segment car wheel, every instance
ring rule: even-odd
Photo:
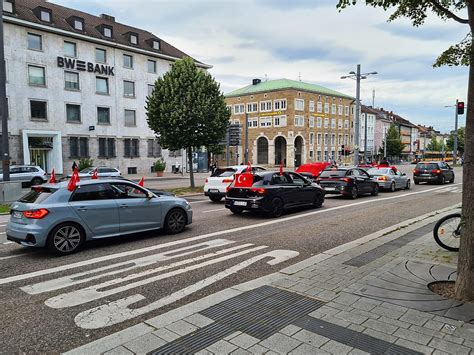
[[[53,253],[60,256],[71,254],[77,251],[81,246],[84,242],[85,238],[85,234],[82,228],[78,225],[74,223],[64,223],[55,227],[51,232],[48,238],[47,243],[47,248]]]
[[[41,178],[37,177],[36,177],[32,179],[31,184],[32,185],[39,185],[43,183],[43,180]]]
[[[408,190],[411,188],[411,183],[409,179],[408,178],[405,189]]]
[[[169,234],[175,234],[179,233],[183,231],[186,225],[186,215],[185,213],[182,209],[176,208],[168,212],[168,213],[165,219],[165,231]]]
[[[453,178],[448,182],[450,183],[454,183],[455,179],[454,175]]]
[[[440,180],[440,184],[443,185],[446,183],[446,180],[444,176],[441,176]]]
[[[390,191],[393,192],[395,192],[396,188],[395,182],[392,182],[390,187]]]
[[[231,207],[230,210],[233,214],[241,214],[243,213],[243,209],[241,208]]]
[[[374,187],[373,191],[371,193],[372,196],[377,196],[379,193],[379,187],[377,183]]]
[[[209,199],[213,202],[220,202],[222,198],[223,197],[217,196],[209,196]]]
[[[275,217],[280,217],[283,213],[283,201],[279,198],[274,198],[271,203],[271,212],[268,214],[272,217],[277,218]]]
[[[313,207],[316,208],[320,208],[322,205],[324,201],[324,194],[320,192],[316,192],[315,195],[313,203]]]
[[[358,191],[357,186],[353,186],[351,194],[351,198],[354,199],[356,199],[358,196]]]

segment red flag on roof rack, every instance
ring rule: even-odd
[[[138,184],[138,185],[142,187],[144,187],[144,178],[143,175]]]
[[[235,174],[234,187],[237,188],[248,188],[252,186],[253,184],[253,177],[254,177],[252,173],[244,173],[240,174]]]
[[[49,180],[49,183],[56,183],[55,171],[53,167],[51,174],[51,176]]]
[[[94,169],[92,174],[91,179],[98,179],[98,173],[97,169],[98,168]]]

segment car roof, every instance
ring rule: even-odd
[[[136,185],[138,184],[130,180],[122,179],[106,178],[102,178],[100,179],[84,179],[77,183],[78,186],[90,185],[98,183],[117,183],[130,182]],[[64,188],[68,185],[70,180],[67,180],[56,183],[46,183],[41,185],[41,186],[49,188]]]
[[[10,165],[10,168],[26,167],[31,167],[38,168],[42,169],[41,168],[40,166],[28,165]]]

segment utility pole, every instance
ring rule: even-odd
[[[248,117],[248,113],[246,113],[245,116],[245,143],[244,160],[244,164],[248,163],[249,159],[248,155],[249,151],[248,146],[249,141],[248,138],[248,124],[249,126]]]
[[[2,122],[2,159],[3,177],[3,181],[10,181],[9,161],[8,120],[8,108],[6,94],[6,71],[5,64],[4,45],[3,22],[3,17],[0,13],[0,118]]]
[[[366,164],[368,159],[368,145],[367,141],[368,135],[368,126],[367,128],[368,122],[368,113],[365,113],[365,117],[364,121],[365,125],[364,134],[364,164]]]
[[[387,129],[385,126],[385,130],[384,145],[384,158],[387,158]]]
[[[453,146],[453,165],[457,163],[457,159],[458,141],[458,105],[459,101],[457,98],[456,102],[455,111],[455,127],[453,141],[454,139]]]

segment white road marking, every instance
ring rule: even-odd
[[[227,209],[225,208],[218,208],[220,209],[216,209],[210,210],[202,211],[202,213],[207,213],[219,211],[224,211]]]
[[[35,254],[37,253],[35,252],[33,253],[27,253],[15,255],[7,256],[4,257],[0,257],[0,260],[5,260],[13,258],[21,257],[30,255]]]
[[[197,201],[187,201],[191,204],[202,203],[206,202],[211,203],[211,201],[209,200],[201,200]]]
[[[9,241],[2,243],[5,245],[9,244],[13,244],[16,242]]]
[[[0,235],[5,235],[7,233],[5,232],[0,232]]]
[[[37,294],[51,291],[90,281],[117,274],[154,264],[158,262],[181,257],[198,252],[204,251],[213,248],[235,243],[236,242],[223,239],[215,239],[206,242],[168,251],[118,263],[113,264],[98,268],[46,281],[21,287],[22,290],[30,294]],[[108,270],[112,271],[106,272]]]
[[[105,327],[125,321],[158,309],[175,302],[239,271],[267,257],[274,258],[266,263],[273,265],[280,263],[295,257],[300,254],[298,252],[286,250],[276,250],[260,255],[256,256],[218,273],[165,297],[140,308],[129,308],[128,306],[145,299],[143,295],[137,294],[111,302],[105,305],[96,307],[80,313],[74,318],[76,325],[85,329],[96,329]]]
[[[207,261],[163,274],[144,279],[132,283],[128,281],[142,278],[147,276],[202,260],[207,259],[253,246],[253,244],[243,244],[227,249],[174,263],[154,269],[150,269],[142,272],[111,280],[95,285],[67,293],[60,294],[45,301],[46,305],[52,308],[63,308],[76,306],[145,285],[207,266],[231,259],[252,252],[267,248],[267,246],[260,246],[238,252]],[[117,284],[124,284],[114,288],[110,287]]]
[[[66,265],[56,267],[18,275],[0,279],[0,285],[39,276],[41,276],[57,272],[62,272],[71,269],[118,258],[128,256],[172,246],[195,241],[231,233],[272,225],[319,214],[366,204],[374,204],[378,202],[403,198],[415,195],[427,193],[439,190],[445,187],[438,187],[429,189],[386,197],[365,200],[325,209],[319,209],[315,211],[304,213],[267,221],[223,230],[209,233],[188,238],[149,247],[108,255]],[[453,185],[461,185],[461,183],[457,183]]]
[[[7,225],[8,224],[0,224],[0,227],[3,227]]]

